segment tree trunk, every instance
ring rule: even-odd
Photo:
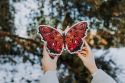
[[[9,0],[0,0],[0,30],[5,31],[11,32],[12,30],[13,25],[13,21],[12,16],[10,12],[10,7]]]

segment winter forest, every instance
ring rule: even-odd
[[[94,55],[97,66],[102,69],[107,73],[119,83],[125,83],[125,0],[0,0],[0,83],[40,83],[40,79],[42,78],[43,74],[41,59],[42,59],[42,54],[43,48],[42,50],[43,43],[41,40],[40,35],[38,35],[38,29],[39,25],[44,24],[49,25],[58,29],[59,30],[65,30],[67,26],[70,26],[80,21],[86,21],[89,25],[86,39],[90,46]],[[68,52],[64,52],[59,58],[58,63],[58,74],[60,83],[90,83],[92,77],[89,71],[85,68],[80,60],[77,56],[73,54],[69,54]]]

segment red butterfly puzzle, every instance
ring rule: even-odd
[[[87,29],[87,22],[82,21],[80,22],[79,22],[70,27],[69,28],[69,29],[63,32],[60,32],[56,29],[46,25],[40,25],[39,28],[39,32],[42,38],[46,43],[47,41],[47,48],[48,52],[52,55],[61,55],[61,54],[65,48],[69,53],[73,54],[79,51],[81,51],[84,44],[83,40],[82,42],[82,37],[83,39],[86,35]]]

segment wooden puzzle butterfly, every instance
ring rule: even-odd
[[[65,32],[60,32],[56,29],[46,25],[40,25],[39,28],[39,32],[42,38],[43,41],[44,39],[44,42],[47,42],[47,48],[48,52],[52,55],[61,55],[64,49],[66,49],[69,53],[73,54],[79,51],[81,51],[84,44],[83,40],[82,42],[82,37],[83,39],[86,35],[87,29],[87,22],[83,21],[82,21],[80,22],[79,22],[70,27],[68,28],[70,29],[63,31]]]

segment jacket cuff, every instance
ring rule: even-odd
[[[48,72],[44,72],[46,73],[44,74],[42,79],[42,83],[59,83],[57,75],[57,71],[46,71]]]
[[[94,73],[92,75],[93,77],[100,71],[102,70],[100,69],[99,69]]]
[[[92,73],[93,78],[91,83],[116,83],[115,80],[102,70],[100,69],[98,69],[93,75]]]

